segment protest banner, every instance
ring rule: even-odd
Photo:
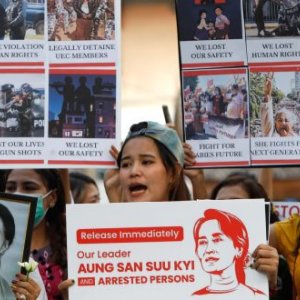
[[[197,298],[199,294],[204,299],[212,296],[216,299],[254,299],[258,296],[262,299],[268,299],[268,285],[266,275],[248,267],[244,269],[246,260],[251,264],[251,254],[259,243],[266,243],[265,201],[257,200],[233,201],[235,200],[221,201],[204,200],[188,202],[183,201],[158,203],[126,203],[95,205],[67,205],[68,269],[68,276],[76,281],[69,291],[69,295],[72,300],[101,298],[109,300],[119,299],[121,294],[124,299],[172,299],[177,300]],[[222,288],[212,291],[210,285],[214,281],[211,276],[218,268],[219,280],[224,270],[230,270],[231,275],[236,276],[235,269],[240,262],[245,271],[246,285],[241,282],[238,274],[238,282],[232,289],[226,284],[222,284]],[[78,218],[80,214],[89,218]],[[242,240],[241,246],[237,240]]]
[[[101,167],[114,166],[115,162],[109,153],[110,146],[120,144],[120,40],[121,26],[120,22],[121,6],[120,1],[110,0],[90,3],[82,6],[79,2],[50,1],[36,4],[35,9],[40,9],[39,20],[36,24],[26,19],[28,10],[32,14],[32,2],[16,1],[5,1],[5,8],[19,14],[19,29],[8,27],[0,43],[0,140],[1,150],[0,154],[1,168],[19,168],[27,165],[39,167]],[[47,22],[48,36],[44,31],[44,18]]]
[[[300,204],[299,202],[291,201],[274,201],[273,204],[275,212],[277,213],[281,221],[288,218],[294,214],[300,214]]]

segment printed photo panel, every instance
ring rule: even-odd
[[[196,155],[197,162],[194,167],[206,166],[209,167],[218,166],[249,165],[248,103],[248,92],[247,71],[244,67],[234,69],[212,69],[182,72],[182,101],[185,139],[192,147]]]
[[[244,27],[242,15],[242,6],[241,1],[233,0],[206,1],[182,0],[177,0],[176,4],[178,35],[180,50],[181,68],[186,69],[219,66],[242,66],[246,65],[246,52],[244,34]]]
[[[24,164],[30,164],[39,165],[44,163],[44,158],[45,118],[45,69],[36,69],[0,69],[0,124],[1,166],[6,169],[9,164],[18,164],[20,168]]]
[[[49,149],[51,149],[48,163],[51,165],[56,164],[68,164],[79,165],[83,164],[90,165],[114,165],[113,158],[109,155],[108,150],[118,137],[117,126],[117,116],[119,103],[117,103],[117,74],[116,70],[101,69],[68,69],[59,68],[50,70],[49,79],[49,94],[48,137]]]
[[[300,141],[299,137],[300,131],[300,104],[300,65],[297,66],[279,67],[272,67],[268,66],[260,67],[254,67],[250,69],[250,79],[249,88],[250,108],[251,158],[252,164],[298,164],[300,161],[300,153],[299,149]]]
[[[299,1],[292,0],[282,1],[275,1],[257,0],[259,1],[246,0],[244,10],[245,28],[247,43],[248,58],[249,64],[254,65],[260,64],[263,65],[269,62],[280,65],[295,63],[299,61],[300,53],[300,42],[299,38],[300,26],[300,21],[299,17],[300,11]]]
[[[58,0],[47,0],[48,12],[47,10],[48,18],[48,41],[76,41],[99,40],[115,40],[115,0],[85,1],[81,0],[77,1],[67,0],[68,1]]]

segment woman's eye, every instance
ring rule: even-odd
[[[218,243],[222,241],[223,241],[223,239],[219,237],[220,238],[214,238],[213,241],[214,243]]]
[[[201,240],[198,242],[199,243],[197,244],[202,246],[207,244],[207,241],[205,240]]]
[[[16,190],[14,186],[10,185],[7,185],[5,189],[6,192],[14,192]]]
[[[149,165],[153,163],[153,161],[151,160],[144,160],[143,163],[145,165]]]
[[[121,168],[125,168],[129,167],[129,163],[127,162],[122,162],[121,164]]]
[[[25,184],[24,186],[24,190],[27,191],[35,191],[40,189],[40,187],[35,184],[32,184],[28,183],[30,184]]]

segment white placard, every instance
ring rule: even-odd
[[[268,286],[266,276],[250,268],[245,269],[245,283],[248,287],[241,283],[235,286],[232,291],[227,290],[222,293],[209,293],[210,279],[215,269],[226,270],[232,269],[231,274],[235,274],[233,266],[237,261],[237,257],[241,257],[246,253],[251,256],[257,245],[266,242],[265,204],[263,200],[223,201],[205,200],[201,201],[152,203],[127,203],[96,205],[67,205],[68,267],[68,277],[75,279],[75,285],[69,289],[70,299],[101,299],[111,300],[123,298],[132,300],[143,299],[172,299],[176,300],[189,299],[197,299],[199,293],[203,293],[203,299],[248,299],[268,299]],[[239,247],[234,248],[232,240],[237,238],[239,229],[244,234],[242,240],[249,242],[249,248]],[[233,223],[226,225],[222,219],[220,223],[214,218],[221,215]],[[204,214],[212,219],[200,221]],[[249,239],[245,238],[247,230]],[[197,243],[199,249],[194,251]]]

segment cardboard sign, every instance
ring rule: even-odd
[[[259,243],[266,243],[265,204],[263,200],[223,201],[204,200],[196,201],[153,203],[125,203],[102,205],[67,205],[68,271],[69,278],[75,279],[75,285],[69,289],[70,299],[95,299],[100,298],[111,300],[123,298],[132,300],[145,299],[172,299],[176,300],[191,299],[198,299],[199,295],[204,299],[249,299],[268,299],[268,285],[266,276],[247,266],[251,263],[251,255]],[[219,280],[226,269],[237,280],[233,287],[223,282],[222,287],[210,284]],[[245,274],[245,285],[241,279]],[[233,246],[239,240],[243,243]],[[213,275],[217,269],[219,276]],[[242,268],[237,267],[241,263]]]
[[[109,152],[111,145],[119,145],[120,137],[120,66],[121,0],[91,1],[66,1],[42,0],[37,2],[33,0],[23,1],[4,0],[2,5],[6,10],[8,23],[16,25],[10,27],[1,23],[0,42],[0,168],[18,168],[27,166],[60,168],[85,167],[103,167],[114,166],[115,162]]]
[[[294,214],[300,214],[300,203],[298,202],[280,201],[274,201],[273,204],[275,212],[277,213],[280,219],[281,220],[286,219],[293,215]]]

